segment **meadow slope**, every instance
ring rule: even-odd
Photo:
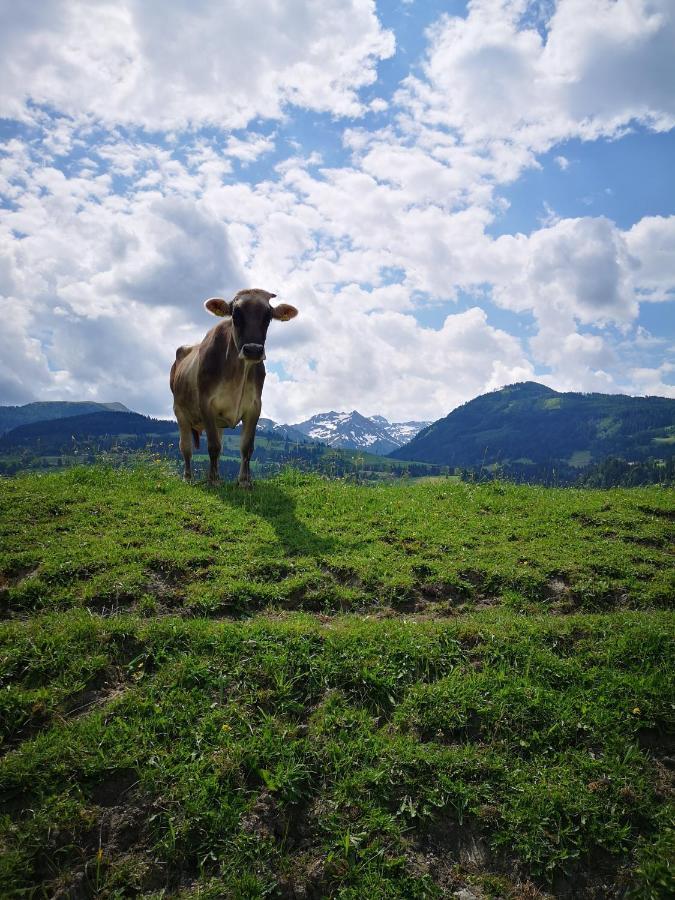
[[[598,491],[436,481],[368,487],[289,474],[242,493],[233,486],[184,485],[160,464],[125,470],[94,467],[0,481],[0,896],[381,898],[504,897],[668,897],[673,893],[673,769],[675,765],[673,634],[675,497],[660,488]]]

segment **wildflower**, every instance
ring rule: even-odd
[[[633,715],[640,715],[641,711],[642,710],[638,707],[635,707],[632,711]]]

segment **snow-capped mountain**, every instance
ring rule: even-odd
[[[267,418],[260,418],[258,422],[258,430],[271,433],[276,437],[283,440],[288,440],[295,443],[306,443],[311,440],[308,436],[289,425],[283,425]]]
[[[389,423],[383,416],[374,416],[370,419],[384,427],[391,438],[399,446],[406,444],[431,422],[422,422],[412,421],[396,423]]]
[[[290,426],[293,430],[301,432],[312,440],[321,442],[333,447],[345,449],[358,449],[384,456],[410,440],[430,422],[418,422],[392,423],[382,416],[366,417],[355,410],[351,412],[338,412],[332,411],[316,415],[306,421]]]

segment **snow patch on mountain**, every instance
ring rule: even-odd
[[[355,410],[349,412],[338,412],[334,411],[318,414],[307,420],[289,427],[304,434],[312,440],[324,443],[332,447],[344,449],[361,449],[380,455],[385,455],[406,443],[420,431],[430,423],[426,422],[413,422],[391,423],[383,416],[366,417]]]

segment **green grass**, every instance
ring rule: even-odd
[[[585,491],[434,481],[371,488],[291,475],[257,485],[253,493],[183,484],[158,465],[129,471],[90,468],[0,482],[0,580],[5,616],[0,631],[0,896],[225,897],[442,898],[468,888],[479,897],[667,897],[673,895],[673,813],[673,493],[657,489]]]

